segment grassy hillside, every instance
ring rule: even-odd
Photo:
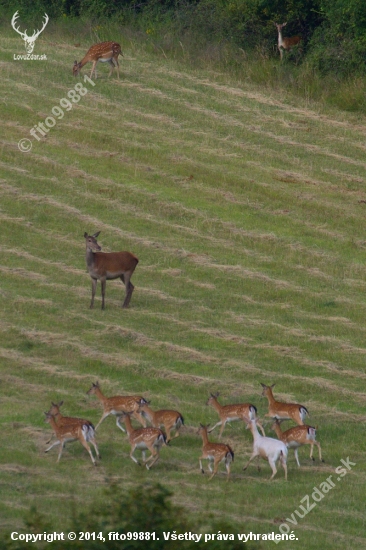
[[[364,221],[366,210],[366,121],[340,112],[325,113],[311,106],[235,81],[223,73],[196,70],[147,49],[136,40],[113,35],[122,45],[121,78],[107,79],[108,68],[100,65],[95,86],[71,75],[73,61],[82,57],[92,42],[86,39],[77,46],[57,34],[53,43],[39,37],[34,53],[47,53],[48,61],[15,61],[12,55],[24,53],[22,40],[10,29],[2,33],[0,101],[2,122],[0,199],[1,343],[1,531],[5,534],[24,526],[24,516],[34,502],[55,529],[66,527],[71,507],[82,509],[96,501],[103,502],[105,486],[112,480],[128,487],[149,481],[161,481],[175,493],[175,502],[188,508],[194,516],[209,512],[246,532],[278,532],[278,526],[299,508],[301,500],[332,475],[335,486],[294,529],[299,542],[286,544],[286,548],[366,548],[364,532],[365,459],[365,376],[366,290]],[[253,402],[263,419],[268,402],[260,398],[261,383],[274,384],[278,399],[302,403],[310,410],[310,423],[317,426],[325,463],[310,463],[308,446],[299,450],[301,469],[290,450],[288,483],[280,469],[274,481],[269,484],[270,468],[263,462],[260,474],[254,465],[241,471],[251,452],[252,437],[241,422],[225,428],[223,439],[235,449],[231,483],[227,484],[223,472],[209,483],[197,467],[202,445],[196,431],[200,422],[215,424],[218,415],[205,405],[210,392],[221,391],[221,403]],[[183,413],[186,425],[179,438],[161,452],[161,459],[150,472],[130,461],[128,442],[111,417],[105,420],[96,434],[103,459],[96,469],[80,444],[68,444],[58,465],[56,449],[43,454],[50,430],[43,417],[52,400],[64,400],[64,414],[87,417],[96,424],[102,415],[99,402],[85,393],[97,379],[106,395],[143,394],[155,408],[175,408]],[[136,287],[129,310],[121,310],[124,288],[119,281],[107,282],[106,311],[100,309],[100,285],[94,310],[90,310],[91,282],[86,271],[84,233],[99,231],[103,251],[130,250],[141,259],[132,280]],[[51,109],[80,81],[88,91],[38,143],[28,131],[51,115]],[[346,476],[338,480],[335,470],[348,457],[355,464]],[[17,143],[24,138],[32,138],[32,152],[21,153]],[[90,75],[90,64],[81,73]],[[272,435],[267,418],[266,433]]]

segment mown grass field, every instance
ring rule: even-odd
[[[57,530],[67,527],[72,507],[84,510],[95,501],[103,502],[105,488],[111,480],[128,487],[149,481],[161,482],[174,492],[174,500],[195,515],[210,513],[246,532],[278,532],[278,525],[299,508],[300,500],[332,475],[336,486],[294,529],[299,542],[281,544],[287,548],[366,548],[364,529],[365,464],[366,244],[364,225],[366,210],[366,120],[339,112],[326,112],[284,95],[253,87],[244,78],[238,83],[222,72],[195,70],[122,35],[110,37],[122,43],[121,78],[107,79],[108,68],[100,65],[94,87],[86,83],[87,93],[41,141],[33,140],[31,153],[19,152],[18,143],[32,127],[52,115],[51,111],[77,82],[70,73],[74,59],[80,59],[93,41],[84,38],[79,47],[59,34],[38,39],[34,53],[47,53],[48,61],[13,61],[13,54],[24,54],[23,41],[9,28],[2,34],[0,97],[2,125],[0,173],[1,329],[1,530],[4,535],[24,527],[24,518],[33,503]],[[215,410],[204,406],[210,392],[221,391],[221,403],[253,402],[263,419],[268,402],[260,398],[261,383],[274,384],[278,399],[302,403],[310,410],[310,423],[317,426],[325,463],[310,463],[308,446],[299,450],[301,469],[290,450],[288,483],[281,468],[271,484],[269,464],[241,471],[251,452],[252,438],[241,422],[225,428],[223,439],[236,451],[229,485],[223,472],[210,482],[198,470],[201,442],[196,433],[199,423],[217,422]],[[103,459],[95,469],[81,444],[68,444],[58,465],[56,449],[43,453],[50,433],[43,414],[53,401],[64,400],[63,414],[86,417],[97,423],[102,413],[99,402],[85,393],[97,379],[106,395],[143,394],[155,408],[175,408],[182,412],[186,426],[150,472],[130,461],[128,442],[111,417],[104,421],[96,434]],[[100,285],[94,310],[90,310],[91,284],[86,271],[84,233],[99,231],[103,251],[131,250],[141,260],[132,279],[136,287],[129,310],[121,310],[124,289],[119,281],[107,282],[106,311],[100,310]],[[339,482],[334,470],[348,457],[357,465]],[[82,71],[89,76],[91,64]]]

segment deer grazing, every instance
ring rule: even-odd
[[[146,424],[145,420],[139,412],[139,407],[143,404],[147,403],[145,399],[141,396],[120,396],[106,397],[101,391],[98,381],[95,385],[94,382],[86,394],[90,395],[94,394],[102,404],[104,409],[103,414],[95,429],[96,431],[100,424],[111,414],[116,415],[116,425],[124,432],[126,431],[120,423],[120,418],[125,412],[130,412],[145,428]]]
[[[292,419],[299,425],[303,425],[305,417],[309,414],[307,409],[303,405],[297,404],[289,404],[277,401],[275,399],[273,395],[272,388],[276,385],[268,386],[261,383],[263,389],[262,394],[262,398],[263,396],[267,397],[269,405],[269,412],[265,415],[274,419],[281,420],[288,420]]]
[[[150,402],[148,400],[145,404],[140,405],[139,410],[146,419],[150,422],[153,427],[159,428],[163,426],[166,432],[167,444],[173,439],[179,436],[179,431],[183,424],[184,426],[184,420],[182,415],[178,411],[172,410],[163,410],[153,411],[149,406]],[[175,435],[171,439],[171,430],[175,430]]]
[[[303,445],[307,444],[311,445],[310,453],[310,457],[313,461],[313,448],[315,444],[318,448],[319,454],[319,458],[323,463],[320,444],[315,440],[316,434],[316,428],[306,425],[295,426],[283,432],[282,431],[280,425],[280,421],[276,420],[270,428],[275,431],[279,439],[286,444],[289,449],[293,448],[294,450],[295,458],[299,468],[300,466],[298,455],[298,448]]]
[[[136,464],[140,465],[140,464],[134,455],[135,449],[140,449],[142,452],[143,463],[148,470],[156,463],[159,458],[160,448],[167,443],[165,435],[159,428],[151,427],[146,427],[134,429],[131,422],[131,413],[126,412],[122,414],[121,419],[125,424],[131,448],[130,457]],[[151,454],[147,461],[145,458],[145,450],[149,450]]]
[[[23,32],[19,30],[16,26],[17,20],[19,16],[18,10],[13,16],[11,23],[14,30],[21,36],[25,43],[25,49],[28,54],[32,54],[33,50],[34,50],[35,42],[38,37],[43,31],[48,23],[49,19],[48,15],[45,12],[44,19],[42,28],[38,31],[34,30],[33,35],[29,37],[27,34],[27,29]]]
[[[266,436],[266,437],[261,436],[258,431],[255,420],[250,420],[247,427],[251,430],[253,437],[253,452],[248,462],[242,470],[246,470],[252,460],[257,457],[260,457],[268,461],[272,469],[272,475],[270,479],[271,481],[277,472],[276,464],[279,459],[285,472],[285,478],[287,481],[287,460],[288,450],[286,445],[281,441]],[[258,462],[258,471],[260,471],[260,467]]]
[[[122,307],[127,308],[130,302],[134,287],[130,280],[135,269],[138,263],[138,258],[128,251],[107,253],[101,252],[101,248],[96,240],[100,233],[99,231],[91,236],[85,232],[84,236],[86,243],[86,262],[89,273],[92,280],[92,296],[90,308],[94,307],[94,300],[98,279],[101,283],[102,303],[102,309],[105,309],[105,297],[106,281],[120,278],[124,284],[126,289],[125,294],[125,299]]]
[[[93,63],[90,77],[91,79],[94,71],[95,78],[97,78],[96,69],[97,62],[107,62],[112,66],[108,77],[110,77],[115,67],[119,78],[119,68],[118,55],[123,55],[120,44],[112,41],[108,41],[106,42],[98,43],[90,47],[90,48],[84,57],[80,62],[75,61],[73,67],[73,75],[78,76],[82,67],[89,62]]]
[[[209,469],[212,474],[208,481],[210,481],[214,476],[217,473],[220,462],[224,462],[227,472],[227,481],[229,481],[230,475],[230,466],[234,459],[234,453],[229,445],[220,443],[210,443],[208,439],[208,425],[203,425],[201,424],[197,434],[201,435],[203,441],[202,454],[199,459],[199,463],[202,474],[204,474],[204,470],[202,466],[202,460],[209,460],[208,465]],[[215,463],[212,471],[211,462]]]
[[[299,36],[295,36],[291,37],[283,38],[282,33],[282,28],[286,26],[288,22],[284,22],[286,23],[280,24],[275,23],[276,28],[277,26],[278,34],[278,49],[280,53],[281,61],[283,58],[283,50],[289,51],[289,50],[301,42],[301,37]]]
[[[215,424],[209,431],[210,434],[217,426],[221,425],[219,436],[220,439],[226,424],[232,421],[242,420],[248,423],[248,420],[255,419],[263,434],[265,435],[263,427],[256,418],[257,409],[254,405],[247,403],[221,406],[217,399],[220,394],[217,391],[216,395],[211,393],[206,405],[211,405],[218,413],[220,417],[220,421]]]
[[[93,425],[82,423],[73,423],[61,425],[56,422],[55,416],[48,412],[45,412],[45,422],[49,423],[54,431],[57,439],[58,440],[45,450],[45,452],[49,452],[53,447],[59,444],[60,448],[57,463],[59,462],[66,442],[70,441],[79,440],[80,442],[89,454],[94,465],[96,465],[96,463],[88,443],[91,442],[95,449],[96,455],[100,459],[99,451],[95,439],[94,429]]]

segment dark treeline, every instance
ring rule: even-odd
[[[143,22],[146,30],[148,22],[151,28],[161,33],[168,29],[180,39],[185,36],[199,37],[213,44],[228,43],[247,52],[255,50],[269,56],[279,55],[275,48],[277,33],[274,22],[280,23],[287,22],[284,36],[301,35],[302,39],[301,55],[296,57],[296,62],[302,63],[306,60],[310,66],[321,74],[336,74],[339,78],[365,74],[366,48],[366,0],[35,0],[31,3],[27,0],[0,0],[0,6],[7,12],[19,10],[31,17],[46,11],[51,18],[90,18],[96,20],[109,18],[122,24],[138,27]],[[294,61],[295,56],[290,53],[287,58]]]

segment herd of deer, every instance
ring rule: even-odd
[[[97,62],[108,62],[111,66],[110,72],[108,76],[111,76],[114,68],[116,68],[118,77],[119,79],[119,67],[118,56],[123,54],[119,43],[111,41],[105,41],[107,42],[98,43],[92,46],[87,52],[83,59],[79,62],[75,61],[73,67],[73,75],[78,76],[82,67],[89,62],[93,62],[90,78],[94,75],[97,79],[96,69]],[[283,51],[290,51],[293,47],[298,45],[301,40],[300,36],[287,37],[283,38],[282,34],[282,30],[287,24],[287,22],[280,24],[274,23],[278,31],[278,49],[280,53],[281,61],[283,58]]]
[[[203,444],[202,455],[199,460],[201,470],[203,474],[202,460],[209,460],[210,480],[217,473],[220,462],[224,461],[229,479],[230,475],[230,466],[235,454],[229,445],[209,442],[208,435],[218,426],[222,426],[218,435],[221,439],[226,423],[242,419],[253,434],[253,452],[247,464],[243,469],[245,470],[253,459],[262,457],[268,461],[272,469],[271,480],[277,472],[276,463],[280,461],[287,477],[287,456],[289,447],[294,449],[296,461],[299,467],[298,448],[305,444],[311,445],[310,458],[313,459],[313,446],[317,445],[320,460],[322,460],[320,444],[316,440],[316,429],[303,423],[308,412],[304,405],[283,403],[275,400],[271,386],[262,385],[263,389],[262,396],[267,397],[269,405],[268,416],[275,421],[270,428],[276,432],[278,439],[267,437],[262,426],[257,417],[257,410],[254,405],[247,403],[222,406],[217,399],[220,394],[211,394],[207,402],[217,411],[220,419],[209,431],[207,426],[201,424],[198,433],[202,436]],[[104,409],[102,417],[95,428],[89,421],[83,419],[64,417],[60,412],[61,403],[53,405],[46,415],[46,422],[50,423],[58,440],[47,448],[46,452],[56,445],[60,444],[59,461],[65,442],[77,438],[87,450],[94,464],[95,459],[87,442],[93,444],[97,457],[100,457],[95,437],[95,432],[104,419],[111,414],[116,415],[116,424],[123,432],[127,432],[131,446],[130,458],[138,464],[134,454],[136,449],[142,450],[144,463],[148,469],[158,460],[160,448],[171,440],[171,430],[175,431],[175,437],[179,437],[179,431],[184,423],[183,417],[178,411],[172,410],[153,411],[149,406],[149,402],[141,396],[118,396],[109,398],[103,395],[98,383],[92,385],[87,394],[95,394],[102,404]],[[92,298],[89,308],[93,308],[97,282],[101,280],[102,296],[102,309],[105,309],[105,289],[107,280],[120,278],[125,285],[126,292],[123,307],[128,307],[134,288],[131,279],[139,259],[129,251],[104,253],[97,241],[100,231],[90,236],[86,231],[84,235],[86,246],[86,263],[92,282]],[[281,421],[292,420],[298,425],[283,432],[281,428]],[[131,417],[136,420],[144,427],[136,429],[132,426]],[[145,450],[150,450],[150,457],[145,461]],[[146,427],[146,419],[150,422],[151,427]],[[257,425],[263,434],[258,433]],[[165,434],[160,428],[165,428]]]
[[[95,450],[96,458],[101,458],[95,437],[95,432],[103,421],[111,414],[116,416],[116,426],[127,433],[131,448],[130,457],[135,463],[140,464],[134,454],[137,449],[142,451],[143,464],[149,469],[158,461],[161,447],[168,444],[173,439],[179,436],[179,432],[184,423],[183,415],[175,410],[162,410],[154,411],[146,399],[140,395],[107,397],[102,393],[99,383],[93,383],[87,394],[96,396],[103,406],[103,414],[96,427],[89,421],[79,418],[63,416],[60,411],[63,401],[57,404],[53,403],[49,411],[45,413],[45,421],[51,425],[57,439],[44,451],[47,452],[58,444],[60,448],[57,463],[60,459],[66,442],[75,440],[79,440],[89,454],[94,465],[96,461],[88,443],[92,444]],[[234,459],[234,452],[228,444],[209,442],[208,436],[217,426],[221,426],[219,437],[221,437],[226,424],[238,420],[243,420],[251,431],[253,436],[253,453],[243,470],[245,470],[254,458],[258,458],[258,471],[260,457],[268,461],[272,469],[271,480],[277,472],[276,463],[280,461],[284,469],[287,481],[287,457],[289,448],[293,448],[298,466],[300,466],[298,455],[298,447],[307,444],[311,445],[310,457],[313,461],[313,445],[318,446],[319,460],[322,460],[320,444],[316,440],[316,429],[303,423],[308,411],[303,405],[275,401],[272,390],[273,386],[261,384],[263,388],[262,395],[268,398],[269,410],[266,415],[274,420],[272,427],[279,439],[265,436],[263,426],[258,420],[256,407],[249,403],[227,405],[223,406],[218,401],[219,393],[211,394],[206,404],[211,406],[219,413],[220,420],[209,430],[209,425],[200,425],[198,433],[203,439],[202,454],[199,459],[200,468],[203,474],[202,460],[208,460],[211,479],[217,473],[220,462],[224,462],[227,470],[227,480],[229,480],[231,463]],[[286,420],[294,420],[298,425],[283,432],[279,424]],[[133,428],[132,418],[140,423],[143,427]],[[150,451],[150,456],[146,459],[146,451]],[[258,425],[263,435],[258,434]],[[145,420],[152,424],[148,428]],[[47,443],[51,443],[52,437]]]

